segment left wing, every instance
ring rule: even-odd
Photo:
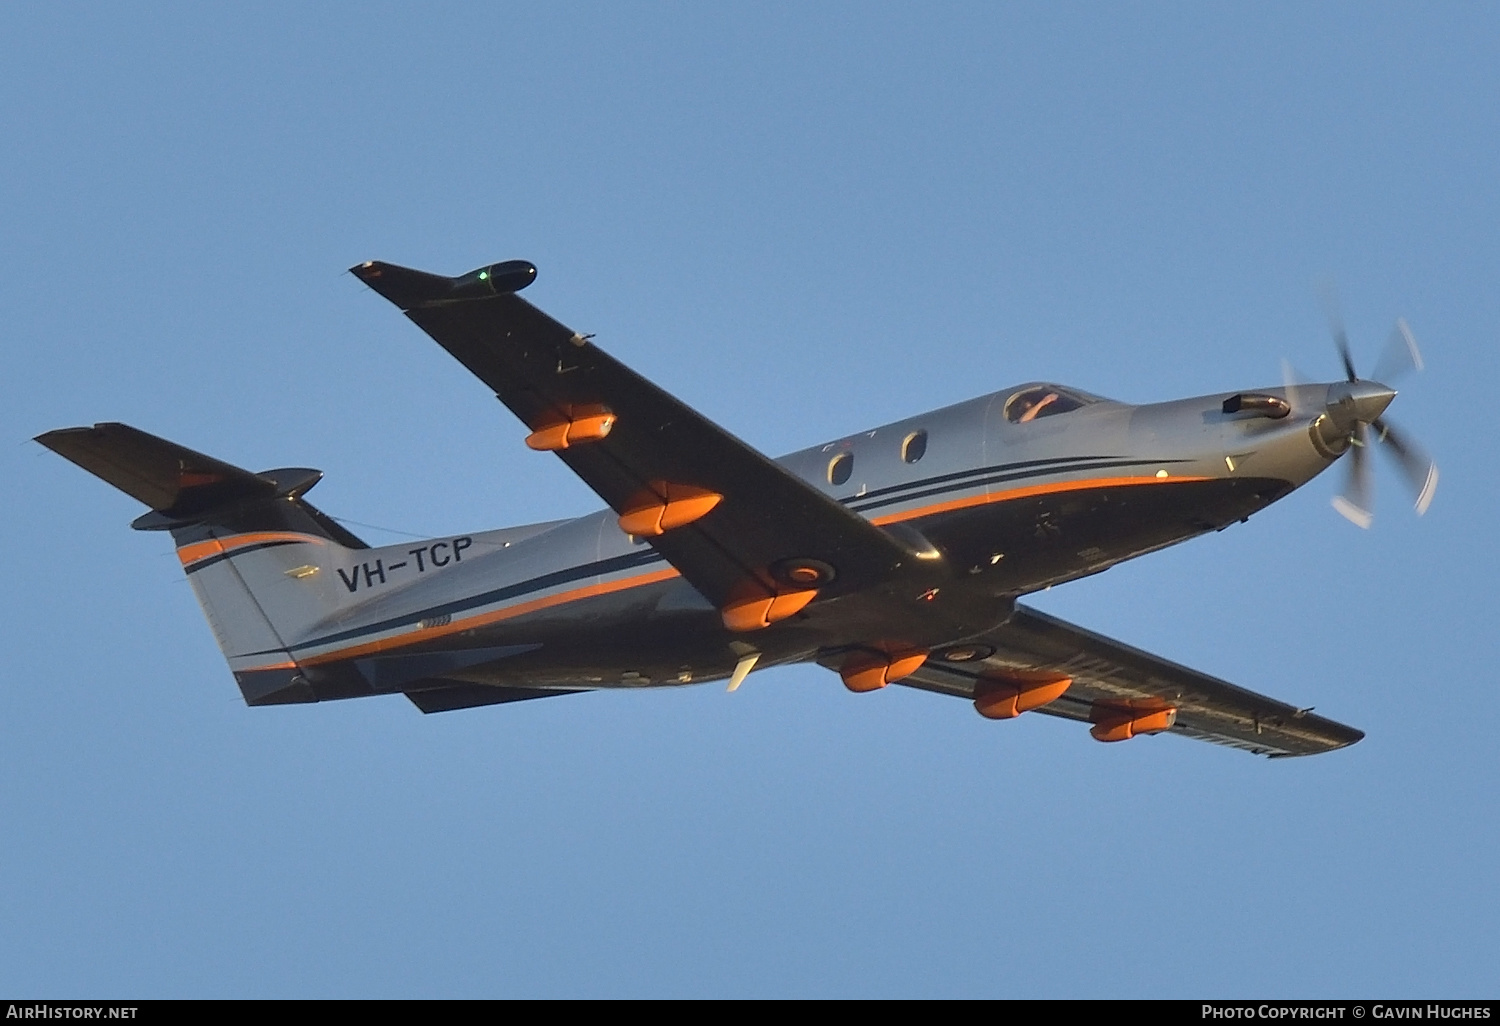
[[[451,279],[373,261],[350,270],[393,303],[480,379],[533,431],[526,444],[555,453],[621,515],[623,530],[646,537],[688,581],[725,612],[725,623],[742,630],[768,624],[819,594],[825,597],[887,580],[911,555],[898,541],[604,353],[591,342],[513,294],[535,276],[535,267],[515,260]]]
[[[1365,736],[1362,732],[1067,623],[1019,604],[1009,621],[964,645],[949,646],[899,683],[974,700],[984,713],[1006,719],[1029,707],[1043,713],[1093,723],[1094,735],[1102,740],[1124,740],[1136,733],[1171,732],[1273,757],[1315,754],[1354,744]],[[1029,706],[1024,694],[1051,701]],[[962,661],[942,661],[942,655],[972,656]]]

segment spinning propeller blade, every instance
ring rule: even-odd
[[[1347,381],[1354,382],[1359,380],[1355,368],[1336,290],[1331,282],[1325,282],[1321,290],[1325,311],[1334,340],[1345,370]]]
[[[1347,456],[1347,467],[1344,491],[1332,500],[1334,508],[1353,523],[1365,530],[1373,524],[1373,517],[1368,463],[1366,453],[1367,425],[1363,422],[1356,422]]]
[[[1438,480],[1438,469],[1422,448],[1401,432],[1377,410],[1367,407],[1362,417],[1349,418],[1348,408],[1336,410],[1336,402],[1330,401],[1326,412],[1340,428],[1348,426],[1347,470],[1343,492],[1331,501],[1336,511],[1363,529],[1373,524],[1373,501],[1368,450],[1371,443],[1381,445],[1396,462],[1415,497],[1415,509],[1420,516],[1430,507]],[[1414,336],[1404,319],[1398,319],[1379,360],[1376,381],[1392,380],[1412,370],[1422,371],[1424,364]],[[1357,373],[1333,286],[1326,284],[1322,291],[1331,333],[1349,383],[1368,388],[1376,383],[1363,381]],[[1293,377],[1289,365],[1283,365],[1288,387],[1288,402],[1292,402]],[[1393,393],[1387,389],[1382,393],[1387,403]]]
[[[1411,371],[1421,371],[1424,367],[1423,359],[1412,332],[1404,319],[1399,318],[1388,339],[1374,370],[1374,379],[1383,382],[1399,380]]]
[[[1283,358],[1281,362],[1282,380],[1284,388],[1284,395],[1293,415],[1299,415],[1322,401],[1326,386],[1315,385],[1312,380],[1287,360]]]
[[[1419,515],[1424,514],[1431,503],[1438,480],[1438,470],[1435,464],[1420,447],[1383,418],[1376,420],[1373,425],[1379,440],[1397,463],[1415,496],[1415,507]]]

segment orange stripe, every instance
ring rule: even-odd
[[[1056,482],[1023,487],[1006,491],[965,497],[871,519],[872,523],[878,526],[954,510],[1036,496],[1099,488],[1172,484],[1213,480],[1207,477],[1184,476],[1163,478],[1153,477],[1109,477]]]
[[[177,549],[177,553],[181,562],[185,566],[200,559],[219,554],[223,552],[223,548],[218,539],[209,539],[211,540],[185,545]]]
[[[409,633],[303,659],[302,665],[315,665],[404,647],[436,638],[517,617],[540,610],[588,598],[655,583],[680,575],[676,568],[666,568],[632,578],[595,584],[464,619],[421,631],[415,635]]]
[[[180,560],[184,566],[206,557],[220,554],[230,550],[270,541],[287,541],[320,544],[326,544],[326,540],[311,535],[289,532],[256,532],[236,535],[222,539],[212,539],[202,542],[185,545],[177,550]]]

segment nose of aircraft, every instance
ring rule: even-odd
[[[1326,413],[1341,429],[1351,430],[1356,422],[1370,423],[1379,418],[1398,393],[1380,382],[1357,380],[1350,382],[1341,382],[1330,386],[1326,406]]]

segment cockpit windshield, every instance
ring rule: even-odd
[[[1026,387],[1013,394],[1006,402],[1004,412],[1006,419],[1012,423],[1023,424],[1036,419],[1069,412],[1099,400],[1095,397],[1061,388],[1050,384],[1040,384]]]

